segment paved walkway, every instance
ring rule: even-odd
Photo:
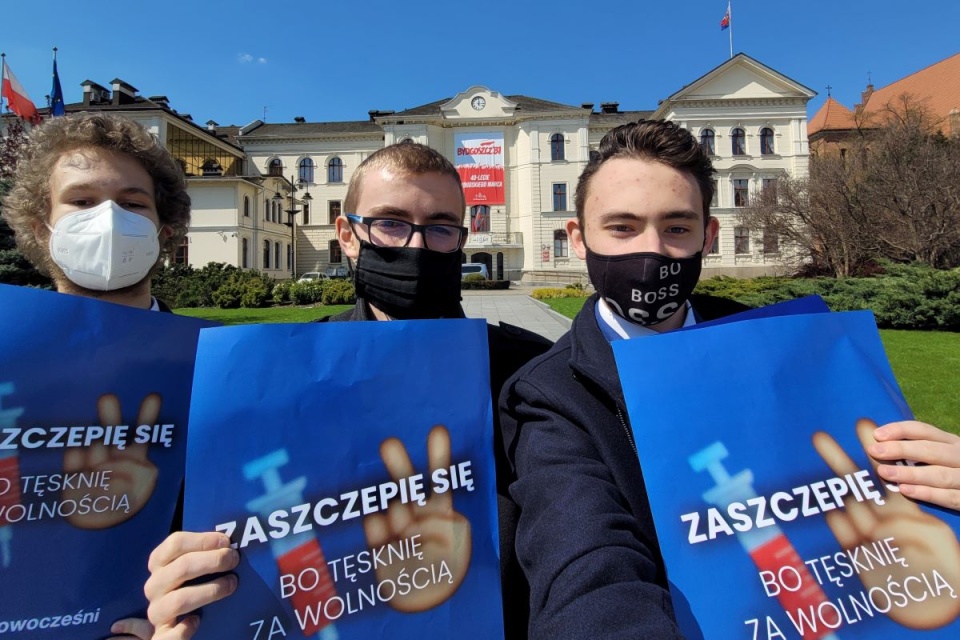
[[[484,318],[489,322],[495,324],[501,321],[527,329],[555,341],[569,329],[571,320],[555,312],[545,304],[535,300],[528,295],[533,289],[522,287],[503,291],[462,291],[462,306],[467,317]]]

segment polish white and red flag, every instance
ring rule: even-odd
[[[40,119],[36,106],[29,98],[26,92],[10,69],[5,60],[3,60],[2,67],[2,95],[7,101],[8,105],[8,109],[14,113],[22,119],[27,120],[33,123],[38,123]]]

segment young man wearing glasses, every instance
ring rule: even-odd
[[[364,161],[351,178],[345,201],[345,215],[336,220],[337,237],[344,253],[354,263],[357,303],[352,309],[332,317],[327,321],[355,321],[405,319],[461,318],[460,293],[462,250],[467,231],[463,224],[466,209],[460,179],[453,165],[437,151],[420,144],[402,143],[379,150]],[[199,616],[190,612],[232,594],[237,584],[232,573],[197,585],[183,583],[236,568],[239,556],[222,533],[174,533],[152,553],[149,565],[152,575],[144,589],[151,603],[148,615],[156,627],[155,640],[191,638],[199,623]],[[513,555],[514,506],[499,478],[507,476],[498,472],[498,504],[501,536],[501,565],[506,638],[523,638],[526,634],[526,584]],[[526,362],[550,348],[550,342],[540,336],[510,325],[488,326],[491,390],[495,400],[506,380]],[[504,463],[499,440],[494,446],[498,470]],[[501,430],[495,425],[496,439]]]

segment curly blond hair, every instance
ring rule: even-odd
[[[3,201],[3,216],[14,232],[18,248],[37,268],[54,277],[59,270],[48,253],[46,225],[51,209],[50,177],[54,167],[64,154],[81,149],[99,149],[128,155],[140,163],[153,180],[159,222],[173,231],[161,247],[161,256],[167,256],[173,253],[187,233],[190,221],[190,199],[184,174],[179,164],[160,142],[137,122],[115,115],[83,112],[49,119],[31,132],[28,143],[21,153],[14,177],[14,185]],[[35,229],[36,221],[44,223]]]

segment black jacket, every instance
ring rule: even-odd
[[[509,466],[505,458],[497,410],[494,414],[494,455],[496,468],[502,592],[505,636],[506,640],[521,640],[526,637],[529,594],[524,576],[516,560],[514,549],[514,536],[516,525],[517,509],[508,492],[510,477]],[[501,323],[497,326],[487,323],[490,364],[491,396],[495,404],[506,381],[525,364],[535,357],[545,353],[553,345],[550,341],[537,334],[506,323]],[[323,318],[316,321],[362,321],[375,320],[364,301],[359,299],[354,307],[336,315]]]
[[[500,421],[510,471],[516,475],[508,491],[520,510],[516,535],[516,553],[531,590],[529,634],[531,638],[665,639],[682,637],[675,622],[662,560],[612,350],[596,321],[594,295],[575,318],[571,330],[546,354],[530,362],[507,383],[500,398]],[[747,309],[738,303],[711,297],[691,296],[697,320],[708,320]]]

